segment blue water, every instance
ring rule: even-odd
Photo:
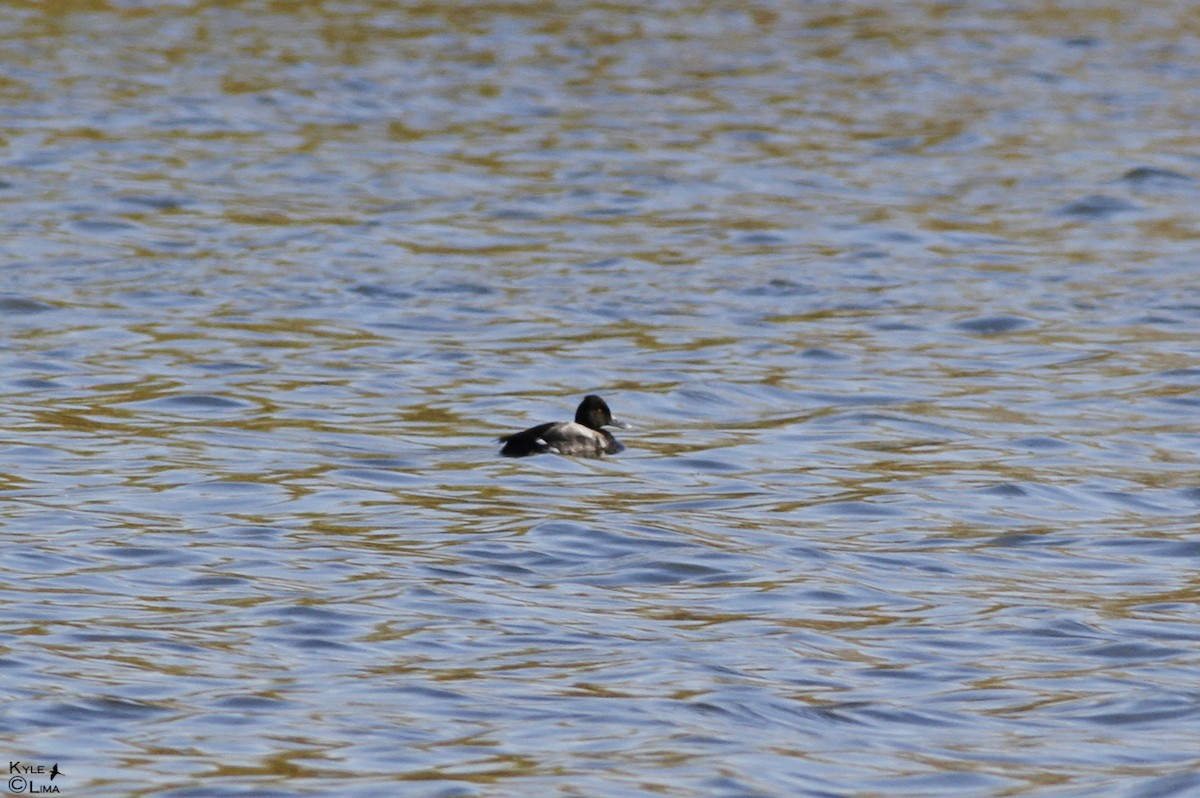
[[[1184,796],[1200,794],[1199,486],[1197,472],[1200,304],[1194,212],[1200,167],[1191,148],[1198,50],[1184,6],[843,4],[470,5],[120,5],[0,9],[3,171],[0,175],[0,755],[43,770],[10,772],[7,792],[173,796]],[[598,392],[633,429],[616,432],[628,449],[604,460],[498,458],[497,436],[571,414],[583,395]]]

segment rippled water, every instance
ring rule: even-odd
[[[744,796],[1179,796],[1200,794],[1200,478],[1200,282],[1196,281],[1200,32],[1189,3],[660,3],[398,4],[344,3],[13,3],[0,10],[3,171],[0,175],[0,607],[1,754],[60,774],[31,772],[8,793],[56,785],[67,795]],[[614,459],[498,458],[497,435],[563,417],[594,391],[635,427]]]

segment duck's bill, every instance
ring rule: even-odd
[[[608,424],[608,426],[612,426],[617,428],[622,429],[628,430],[633,428],[632,425],[622,421],[616,419],[612,419]]]

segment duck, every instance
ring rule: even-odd
[[[548,422],[498,439],[504,445],[499,454],[509,457],[519,457],[548,453],[570,456],[598,457],[604,454],[615,454],[625,448],[614,436],[602,427],[611,426],[627,430],[631,426],[614,418],[605,400],[598,395],[588,395],[579,404],[573,422]]]

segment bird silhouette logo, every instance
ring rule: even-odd
[[[50,771],[50,776],[49,774],[50,781],[53,781],[56,776],[60,773],[57,763],[54,763]]]

